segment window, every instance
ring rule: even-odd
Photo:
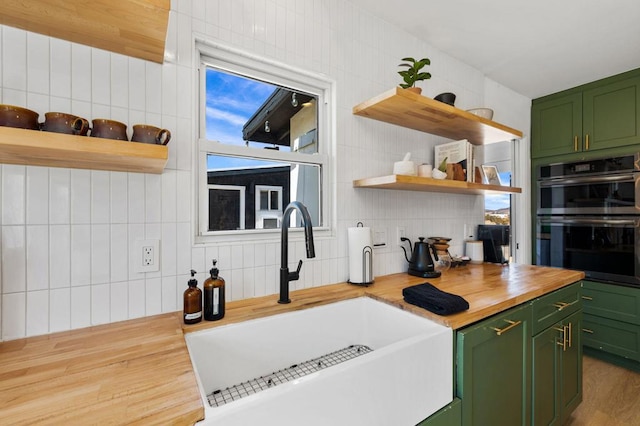
[[[330,100],[333,88],[331,82],[310,73],[217,46],[198,43],[200,54],[200,118],[198,148],[199,167],[198,224],[198,239],[206,242],[208,236],[223,237],[227,235],[237,238],[239,234],[267,234],[280,227],[283,211],[292,200],[300,201],[308,208],[314,228],[328,228],[330,223],[329,186],[331,145]],[[291,222],[293,228],[301,225],[293,214]]]

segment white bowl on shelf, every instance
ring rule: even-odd
[[[477,108],[473,109],[470,109],[466,111],[469,112],[480,117],[489,120],[493,119],[493,115],[494,111],[492,109],[488,108]]]

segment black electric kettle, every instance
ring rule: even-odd
[[[414,247],[411,253],[411,259],[409,259],[404,246],[401,246],[404,252],[406,260],[409,264],[408,273],[410,275],[426,278],[435,278],[441,275],[440,271],[435,271],[434,262],[438,260],[435,248],[431,243],[424,241],[425,237],[419,237],[419,241],[415,243]],[[411,242],[407,237],[402,237],[400,241],[408,241],[411,246]]]

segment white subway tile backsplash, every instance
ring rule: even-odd
[[[27,285],[27,291],[42,290],[49,288],[49,238],[47,225],[28,225],[26,228],[26,263],[27,269],[26,273]]]
[[[150,223],[157,223],[161,222],[162,204],[162,179],[160,175],[145,174],[145,190],[144,194],[145,206],[145,222]]]
[[[129,107],[128,97],[129,65],[128,57],[120,54],[111,54],[110,87],[110,97],[111,105],[116,107],[127,108]]]
[[[103,224],[109,223],[110,219],[110,173],[106,171],[99,171],[93,170],[91,173],[91,223],[96,224],[98,223]]]
[[[161,203],[161,218],[163,222],[175,222],[177,218],[177,173],[173,170],[167,170],[162,174],[161,183],[162,192]]]
[[[71,282],[71,229],[70,225],[51,225],[49,229],[49,247],[48,247],[50,271],[50,289],[58,288],[69,287]]]
[[[50,332],[55,332],[69,330],[71,327],[71,288],[59,288],[50,290],[49,295],[49,322]]]
[[[98,104],[107,105],[111,104],[110,90],[111,72],[111,68],[110,64],[111,56],[109,52],[99,49],[91,49],[91,101]]]
[[[49,57],[50,63],[50,74],[48,78],[50,82],[50,94],[54,97],[70,98],[71,90],[71,43],[67,41],[55,38],[50,38],[50,53]],[[70,110],[68,109],[57,109],[52,106],[52,110],[62,112]]]
[[[177,272],[176,268],[177,254],[177,239],[176,232],[177,228],[175,223],[163,223],[162,226],[161,245],[160,254],[160,263],[162,275],[175,275]]]
[[[26,169],[26,224],[47,224],[49,220],[49,168],[29,166]]]
[[[125,224],[127,223],[128,203],[128,174],[125,172],[112,172],[109,174],[110,178],[110,223],[116,223]]]
[[[124,224],[112,224],[110,231],[110,281],[124,281],[128,280],[129,274],[129,265],[128,267],[129,257],[128,230],[128,225]]]
[[[71,328],[73,329],[91,326],[91,286],[84,286],[71,288]]]
[[[146,95],[146,86],[145,82],[146,72],[146,61],[135,58],[129,58],[128,67],[129,65],[128,78],[128,104],[130,109],[132,110],[145,111]]]
[[[108,283],[110,280],[110,226],[106,224],[91,225],[91,284],[97,284]]]
[[[145,175],[140,173],[128,173],[128,189],[127,193],[128,201],[127,205],[128,213],[128,223],[145,223]]]
[[[49,333],[49,290],[40,290],[38,291],[27,291],[26,332],[27,336],[33,336]]]
[[[2,340],[9,340],[21,338],[26,336],[26,313],[27,305],[25,292],[19,292],[21,293],[2,294]]]
[[[91,285],[91,324],[96,325],[108,323],[110,322],[111,304],[110,284]]]
[[[150,278],[145,281],[144,294],[144,298],[145,316],[154,315],[162,313],[162,290],[163,290],[161,278]],[[175,297],[175,292],[173,294]]]
[[[184,289],[180,286],[181,291],[177,289],[176,282],[176,276],[161,277],[162,307],[162,312],[170,312],[183,309],[183,293],[187,286],[188,275],[179,275],[180,282],[184,282]]]
[[[27,91],[32,92],[49,95],[50,71],[49,57],[50,53],[49,48],[50,38],[46,36],[36,33],[27,33]]]
[[[71,174],[70,197],[71,195],[71,223],[76,224],[89,224],[91,221],[91,171],[88,170],[72,169]]]
[[[71,286],[85,286],[91,283],[91,225],[79,224],[81,225],[71,225]]]
[[[153,113],[161,113],[162,105],[162,67],[158,64],[149,62],[145,62],[145,77],[144,81],[145,85],[145,111]]]
[[[92,63],[91,56],[91,48],[87,46],[74,43],[72,43],[71,48],[71,97],[75,100],[88,102],[92,102],[92,95],[91,91],[92,87],[91,68]],[[75,114],[80,114],[76,112]]]
[[[12,89],[23,91],[27,91],[27,75],[26,71],[27,63],[27,34],[25,31],[11,27],[3,26],[2,31],[2,87]],[[25,104],[16,104],[20,106]]]
[[[128,311],[127,318],[137,318],[145,316],[147,300],[146,299],[146,287],[145,280],[128,281]],[[159,281],[157,278],[155,280]]]
[[[109,322],[121,321],[129,318],[129,311],[131,307],[129,301],[129,283],[125,281],[126,282],[112,282],[110,285],[110,315]],[[96,287],[93,285],[92,289]]]
[[[25,203],[26,193],[25,189],[26,185],[26,166],[12,165],[7,164],[2,166],[2,191],[1,198],[2,212],[1,223],[4,225],[25,224]]]
[[[49,168],[49,224],[70,224],[70,170],[61,168]]]
[[[27,290],[26,281],[26,233],[25,226],[8,226],[4,225],[2,228],[2,248],[1,252],[2,258],[2,290],[4,294],[23,292]]]

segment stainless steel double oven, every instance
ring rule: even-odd
[[[640,153],[633,155],[561,164],[544,165],[537,168],[536,263],[540,265],[555,266],[584,271],[588,278],[640,287]]]

